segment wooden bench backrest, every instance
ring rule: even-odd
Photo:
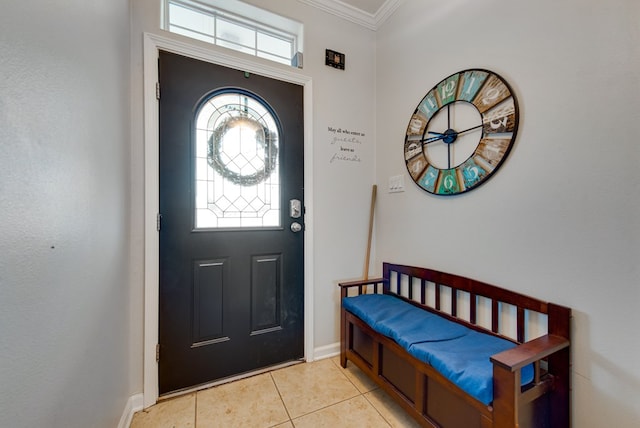
[[[490,333],[519,343],[523,343],[544,334],[553,334],[570,339],[570,309],[475,280],[429,269],[395,264],[384,262],[383,267],[383,282],[375,286],[375,292],[395,295],[423,308],[481,331]]]

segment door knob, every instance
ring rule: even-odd
[[[295,233],[299,232],[302,230],[302,226],[301,224],[297,222],[293,222],[290,227],[291,231]]]

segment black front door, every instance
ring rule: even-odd
[[[301,86],[161,51],[159,58],[160,104],[160,222],[159,392],[163,394],[302,358],[304,343],[304,244],[303,207],[295,201],[303,201],[303,90]]]

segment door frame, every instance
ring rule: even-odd
[[[144,321],[143,344],[143,408],[156,404],[159,396],[158,383],[158,365],[156,361],[156,346],[158,342],[159,290],[159,234],[157,230],[157,214],[159,210],[159,115],[158,108],[159,102],[156,98],[156,83],[158,79],[158,54],[160,50],[171,52],[206,62],[238,69],[303,86],[304,126],[304,205],[306,209],[304,218],[305,228],[304,253],[304,358],[308,361],[313,360],[313,246],[314,236],[312,203],[313,199],[312,124],[312,78],[293,70],[289,71],[265,64],[261,61],[232,56],[215,48],[203,47],[202,44],[190,43],[150,33],[144,33],[143,42],[144,176]]]

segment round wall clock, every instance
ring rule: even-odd
[[[468,69],[451,75],[435,85],[418,104],[408,124],[404,147],[405,160],[408,171],[414,182],[427,192],[438,195],[453,195],[463,193],[476,188],[492,176],[506,158],[515,140],[518,127],[519,114],[517,101],[508,83],[496,73],[480,69]]]

